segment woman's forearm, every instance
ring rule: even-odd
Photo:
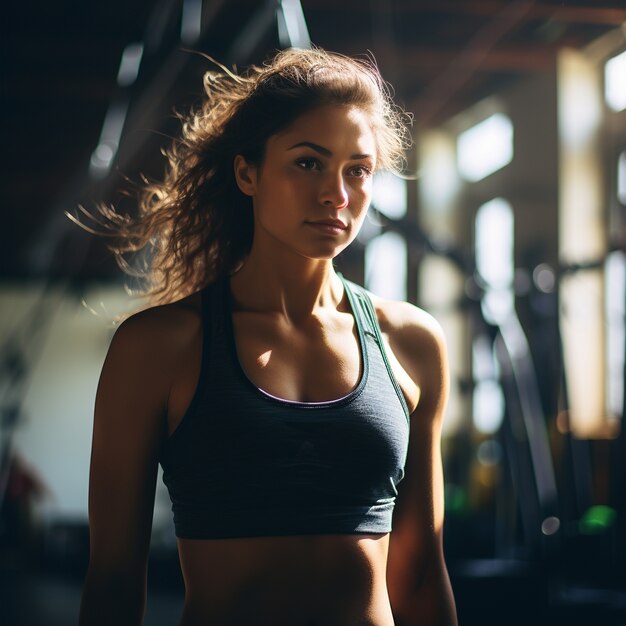
[[[397,626],[454,626],[458,625],[454,596],[445,566],[426,573],[416,586],[405,580],[403,586],[403,592],[395,594],[397,601],[394,607],[392,594],[392,606]]]
[[[109,573],[103,574],[90,570],[87,574],[83,590],[80,609],[79,626],[142,626],[146,599],[146,588],[145,581],[136,576],[132,577],[123,574]]]

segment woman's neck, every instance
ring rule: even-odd
[[[336,308],[342,298],[343,290],[341,283],[334,270],[331,260],[315,260],[302,257],[283,259],[278,262],[251,253],[241,267],[231,278],[231,288],[235,310],[282,313],[287,319],[296,319],[309,316],[321,307],[331,307]]]

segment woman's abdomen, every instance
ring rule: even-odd
[[[388,535],[328,535],[324,536],[273,537],[215,540],[179,540],[179,551],[186,588],[186,602],[181,626],[338,626],[393,626],[385,581]]]

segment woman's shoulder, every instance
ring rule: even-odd
[[[135,357],[150,362],[167,360],[195,342],[202,329],[202,304],[201,293],[198,292],[172,303],[148,307],[129,316],[120,323],[115,332],[111,344],[110,350],[125,353],[134,353]]]
[[[368,292],[374,306],[378,321],[382,332],[400,341],[412,343],[417,342],[422,342],[438,344],[444,341],[444,337],[442,328],[438,321],[429,313],[423,309],[408,302],[386,299]]]
[[[409,375],[420,387],[424,394],[439,387],[447,374],[447,354],[445,338],[441,325],[432,315],[419,307],[403,301],[389,300],[370,294],[377,316],[382,333],[386,336],[390,347]]]
[[[138,333],[147,333],[167,328],[171,330],[201,316],[201,292],[197,292],[170,303],[154,305],[141,309],[125,318],[116,329],[118,333],[124,328],[125,332]]]

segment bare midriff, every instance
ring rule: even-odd
[[[388,535],[361,535],[322,535],[206,540],[179,539],[179,553],[186,589],[185,604],[180,626],[394,626],[386,585],[386,566],[388,547]]]

